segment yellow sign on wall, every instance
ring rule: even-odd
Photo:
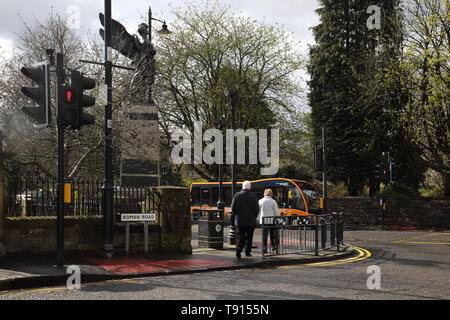
[[[64,203],[70,204],[71,202],[71,184],[64,184]]]
[[[320,208],[323,209],[324,207],[324,199],[322,198],[320,198]]]

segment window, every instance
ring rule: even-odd
[[[200,205],[200,188],[198,187],[192,187],[191,194],[191,200],[193,205]]]
[[[274,187],[273,189],[272,187],[273,195],[273,199],[277,201],[278,206],[281,208],[283,208],[287,206],[288,193],[286,188],[280,187]]]
[[[290,189],[289,190],[289,204],[291,208],[298,209],[304,211],[306,210],[305,207],[303,199],[298,189],[296,188],[292,188]]]
[[[201,191],[201,205],[208,205],[209,207],[211,200],[211,192],[210,188],[202,188]]]
[[[308,207],[308,211],[311,213],[317,212],[321,210],[320,207],[320,196],[317,192],[315,188],[311,185],[307,183],[301,183],[300,186],[304,196]]]
[[[253,187],[251,191],[257,196],[258,200],[264,197],[264,190],[266,189],[261,188],[257,188],[253,189]]]
[[[224,185],[223,188],[223,201],[225,202],[225,206],[230,208],[232,200],[231,193],[231,186],[229,185]]]
[[[216,206],[218,202],[219,198],[219,188],[218,186],[214,186],[210,189],[212,189],[212,193],[211,206]],[[223,187],[222,189],[222,196],[223,194]]]

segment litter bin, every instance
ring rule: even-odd
[[[207,209],[200,209],[201,215],[198,221],[198,247],[205,248],[223,249],[224,227],[224,217],[223,210]]]

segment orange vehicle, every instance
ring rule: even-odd
[[[251,181],[251,191],[255,193],[260,200],[263,196],[265,189],[272,189],[273,193],[273,197],[277,202],[281,216],[289,216],[291,221],[299,216],[311,214],[322,214],[323,210],[320,204],[320,194],[317,188],[309,181],[281,178],[262,179],[261,180]],[[219,182],[200,182],[196,183],[192,183],[190,188],[191,210],[191,216],[194,223],[198,218],[198,214],[194,209],[217,209],[219,186]],[[222,187],[222,200],[225,203],[224,214],[225,223],[229,224],[232,198],[231,193],[231,182],[223,182]],[[242,182],[236,182],[236,192],[241,191]]]

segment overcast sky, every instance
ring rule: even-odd
[[[1,0],[2,8],[0,12],[0,56],[9,57],[17,39],[15,33],[20,33],[24,28],[21,18],[29,25],[34,26],[36,19],[44,23],[52,11],[68,18],[79,14],[81,23],[74,26],[79,27],[80,35],[85,35],[89,31],[94,35],[98,34],[98,30],[101,26],[99,21],[98,14],[104,11],[104,0]],[[293,34],[294,39],[301,42],[301,51],[306,59],[309,45],[314,43],[310,28],[318,24],[319,20],[315,10],[318,5],[318,0],[217,0],[222,4],[229,5],[231,12],[246,16],[273,25],[277,24],[283,25],[288,32]],[[152,9],[153,17],[167,22],[170,30],[170,22],[176,19],[171,13],[175,8],[184,7],[185,0],[112,0],[112,15],[113,19],[120,21],[132,35],[137,32],[137,26],[142,22],[142,17],[146,17],[150,5]],[[306,81],[308,77],[304,69],[297,73],[302,87],[306,90]],[[307,101],[303,98],[297,103],[303,107],[307,105]],[[201,4],[202,0],[196,0],[195,3]]]
[[[44,22],[51,11],[67,16],[73,16],[78,9],[81,19],[80,32],[90,30],[96,33],[100,26],[97,13],[104,11],[104,0],[1,0],[2,8],[0,12],[0,52],[9,51],[14,45],[15,37],[14,33],[22,31],[23,27],[20,17],[28,24],[33,25],[35,18]],[[294,37],[302,42],[302,49],[306,53],[307,43],[312,44],[313,40],[310,28],[318,23],[318,17],[314,11],[317,6],[317,0],[219,0],[219,2],[230,5],[232,12],[240,12],[240,14],[264,21],[270,24],[283,24],[288,31],[293,33]],[[112,12],[113,18],[123,23],[130,33],[135,33],[142,16],[146,16],[149,6],[152,7],[153,17],[167,20],[170,30],[170,21],[175,19],[171,12],[174,7],[184,7],[185,0],[154,0],[150,1],[138,0],[112,0]]]

